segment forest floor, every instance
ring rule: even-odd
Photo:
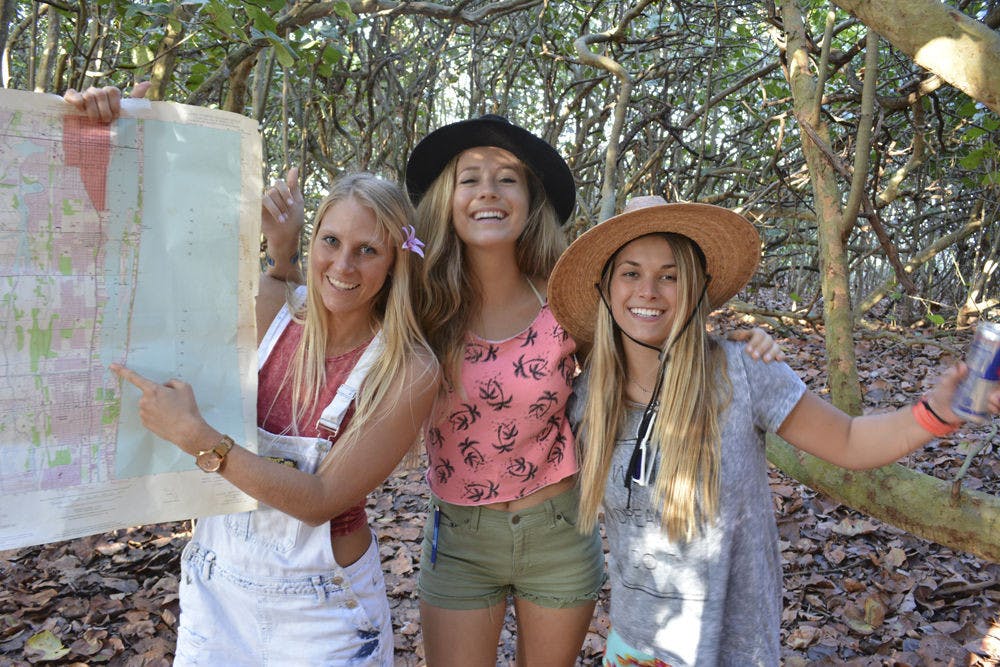
[[[871,666],[1000,665],[1000,565],[932,543],[838,504],[772,469],[770,476],[784,564],[783,664],[789,667],[840,665]],[[189,537],[189,521],[129,528],[105,534],[0,553],[0,665],[168,665],[171,661],[178,615],[177,589],[180,552]],[[427,490],[419,468],[397,471],[368,501],[369,516],[378,539],[394,621],[397,666],[416,667],[424,664],[415,588]],[[912,404],[942,368],[956,359],[955,350],[965,350],[971,332],[937,334],[929,330],[894,330],[884,327],[870,337],[857,337],[857,353],[867,412]],[[951,481],[969,450],[985,443],[963,479],[964,488],[1000,495],[1000,448],[995,421],[992,428],[969,428],[906,457],[903,465]],[[816,392],[825,387],[825,355],[820,332],[798,328],[793,337],[778,336],[790,364]],[[577,664],[598,665],[608,624],[608,597],[605,589]],[[514,619],[509,613],[498,653],[499,665],[513,665]],[[733,319],[719,323],[724,328],[743,326]],[[916,338],[938,342],[912,344]]]

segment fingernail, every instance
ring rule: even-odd
[[[278,218],[279,222],[285,222],[286,219],[284,214],[279,214]]]
[[[294,200],[290,198],[286,200],[289,205],[294,205]]]

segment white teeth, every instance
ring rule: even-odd
[[[507,216],[503,211],[495,210],[491,210],[487,211],[482,211],[475,213],[473,217],[475,220],[494,219],[502,219]]]
[[[656,309],[638,308],[629,308],[630,312],[640,317],[656,317],[662,314],[664,311]]]
[[[358,282],[354,284],[344,283],[339,281],[328,276],[327,277],[327,281],[334,287],[341,290],[351,290],[359,286]]]

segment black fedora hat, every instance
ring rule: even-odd
[[[407,162],[405,177],[407,192],[414,205],[418,204],[432,183],[455,156],[468,149],[481,146],[494,146],[509,151],[525,164],[539,178],[549,199],[561,222],[566,222],[574,209],[576,188],[572,173],[562,156],[547,142],[501,116],[489,114],[476,118],[445,125],[429,134],[416,145]]]

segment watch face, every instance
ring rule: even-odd
[[[195,460],[200,469],[206,472],[216,472],[220,469],[223,458],[213,450],[204,453]]]
[[[221,469],[226,456],[231,450],[235,444],[229,436],[223,436],[222,440],[214,447],[211,449],[198,452],[196,456],[196,464],[202,470],[209,473],[213,473],[217,472]]]

